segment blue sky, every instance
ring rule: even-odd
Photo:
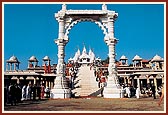
[[[47,55],[51,58],[51,64],[57,63],[57,46],[53,40],[58,38],[58,23],[54,17],[54,13],[58,12],[61,8],[61,4],[5,4],[4,7],[4,61],[8,60],[12,55],[17,57],[21,63],[20,68],[22,69],[26,69],[28,60],[33,54],[39,61],[39,65],[42,65],[42,58]],[[118,60],[123,54],[128,58],[129,64],[131,61],[136,54],[145,59],[150,59],[157,54],[164,58],[164,4],[107,4],[108,10],[112,10],[116,11],[119,15],[115,23],[115,30],[114,37],[120,40],[116,45],[116,59]],[[108,52],[108,46],[105,44],[104,39],[103,31],[95,24],[91,22],[83,22],[74,26],[70,31],[69,37],[70,39],[65,49],[65,62],[71,57],[73,57],[78,48],[82,51],[83,47],[84,43],[88,52],[91,47],[92,48],[96,56],[106,60]],[[66,9],[82,10],[86,9],[101,10],[101,4],[68,4]]]

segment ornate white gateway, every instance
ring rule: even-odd
[[[109,47],[109,64],[108,68],[109,74],[107,83],[107,87],[104,88],[104,97],[107,98],[120,98],[121,96],[121,89],[119,88],[116,68],[115,63],[115,43],[116,45],[118,39],[114,38],[114,22],[118,15],[119,14],[114,11],[107,10],[107,7],[104,3],[102,6],[102,10],[67,10],[65,4],[63,4],[61,10],[57,13],[55,15],[56,20],[59,22],[59,28],[58,39],[55,40],[55,42],[58,46],[58,57],[57,72],[57,76],[55,80],[54,89],[51,90],[51,98],[68,98],[71,96],[71,92],[66,83],[65,76],[65,70],[64,59],[65,53],[64,51],[65,47],[69,40],[68,36],[69,32],[74,25],[80,22],[85,21],[89,21],[93,22],[99,26],[103,31],[104,35],[105,35],[104,40]]]

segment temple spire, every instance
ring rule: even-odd
[[[86,51],[85,44],[83,48],[82,54],[86,54]]]
[[[80,50],[78,48],[77,52],[80,56]]]

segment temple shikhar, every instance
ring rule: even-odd
[[[85,46],[83,48],[82,54],[79,49],[78,49],[73,58],[72,57],[68,59],[68,62],[71,63],[86,64],[91,64],[95,62],[100,62],[101,60],[98,56],[97,59],[94,53],[90,48],[89,52],[88,54]]]
[[[114,36],[114,22],[117,18],[119,14],[114,11],[108,10],[106,5],[104,3],[101,10],[67,10],[66,5],[63,3],[62,8],[59,12],[55,13],[55,17],[59,24],[58,38],[55,41],[58,47],[58,64],[52,64],[49,56],[44,56],[44,59],[38,60],[35,56],[31,56],[28,60],[28,65],[26,70],[20,70],[19,65],[21,64],[19,60],[16,56],[11,56],[6,62],[6,69],[4,73],[4,87],[8,87],[10,83],[17,83],[21,85],[28,84],[32,85],[35,84],[40,86],[40,84],[44,84],[45,87],[49,87],[51,90],[50,94],[50,98],[69,98],[73,97],[92,96],[100,96],[102,87],[99,87],[98,82],[96,81],[94,72],[99,70],[102,72],[101,77],[106,79],[106,86],[103,87],[103,98],[123,98],[123,90],[122,85],[125,84],[129,85],[133,87],[139,87],[139,91],[153,84],[156,86],[156,91],[159,86],[164,82],[164,59],[157,54],[149,59],[144,59],[137,55],[132,59],[130,64],[128,63],[128,59],[125,55],[121,55],[121,58],[116,61],[115,56],[115,45],[119,42]],[[103,31],[104,37],[104,41],[107,45],[109,49],[108,56],[108,60],[105,61],[95,56],[97,55],[90,49],[88,53],[84,45],[82,53],[79,49],[74,53],[74,57],[69,57],[69,61],[65,63],[64,57],[65,55],[65,48],[69,41],[68,35],[72,27],[76,24],[84,21],[89,21],[93,22],[99,26]],[[72,83],[72,77],[70,73],[75,66],[78,70],[76,75]],[[43,64],[41,66],[37,63],[42,60]],[[71,81],[71,87],[69,84]]]

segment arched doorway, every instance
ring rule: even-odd
[[[66,45],[65,50],[65,62],[68,63],[74,63],[78,61],[76,60],[80,60],[76,57],[77,52],[80,52],[77,54],[82,55],[82,51],[85,46],[86,50],[86,51],[89,56],[89,52],[92,51],[95,57],[95,59],[101,57],[102,60],[107,59],[108,53],[108,48],[105,42],[104,41],[104,36],[103,32],[95,23],[88,21],[84,21],[80,23],[79,23],[74,26],[73,27],[70,31],[69,35],[69,41]]]
[[[114,36],[114,22],[118,15],[115,11],[113,11],[107,10],[107,7],[104,3],[102,6],[102,10],[67,10],[66,6],[64,3],[61,10],[57,13],[55,15],[56,20],[59,22],[59,26],[58,39],[55,40],[55,42],[58,46],[58,57],[57,72],[57,76],[55,80],[54,90],[53,88],[51,92],[51,97],[54,98],[69,98],[71,94],[71,92],[68,87],[65,80],[65,66],[64,62],[65,52],[65,47],[69,40],[69,32],[75,24],[76,24],[83,21],[90,21],[95,23],[96,24],[103,30],[104,38],[105,43],[108,45],[109,51],[108,55],[109,57],[109,63],[108,70],[109,74],[107,83],[107,87],[104,90],[104,97],[111,98],[120,98],[121,96],[121,91],[118,87],[118,82],[116,69],[115,62],[115,44],[117,43],[117,39]]]

